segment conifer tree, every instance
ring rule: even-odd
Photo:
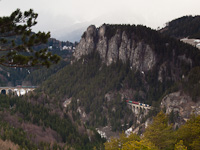
[[[187,149],[186,145],[185,147],[182,140],[181,140],[175,145],[175,149],[173,150],[187,150]]]
[[[144,134],[144,139],[151,142],[160,149],[173,149],[175,142],[175,140],[176,138],[172,128],[172,125],[168,125],[168,119],[166,115],[161,111],[153,120],[153,123],[147,127],[147,128]]]
[[[22,12],[18,9],[15,11],[9,16],[0,17],[0,64],[4,66],[11,67],[26,67],[41,66],[45,66],[49,67],[52,63],[57,63],[60,59],[59,55],[54,55],[47,51],[47,49],[42,49],[38,51],[34,51],[34,46],[38,46],[47,42],[50,37],[50,32],[46,33],[42,32],[34,33],[32,31],[32,27],[37,24],[36,20],[38,16],[37,12],[36,14],[31,8],[29,11]]]
[[[200,146],[200,116],[198,116],[192,115],[190,119],[186,122],[186,124],[180,127],[178,131],[178,140],[183,140],[183,143],[186,147],[187,145],[188,150],[199,150]]]

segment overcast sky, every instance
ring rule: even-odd
[[[60,38],[59,34],[66,34],[73,31],[90,24],[94,24],[98,26],[104,23],[142,24],[150,27],[155,29],[160,26],[161,27],[167,22],[179,17],[186,15],[200,15],[200,0],[0,0],[0,16],[8,15],[12,12],[18,8],[24,11],[31,8],[39,14],[37,26],[33,29],[36,31],[40,30],[43,31],[50,31],[53,37]]]

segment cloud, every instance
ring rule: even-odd
[[[1,0],[0,5],[0,15],[8,15],[12,12],[18,8],[22,9],[24,11],[33,8],[35,12],[39,13],[38,21],[38,25],[33,29],[36,31],[40,30],[43,31],[51,31],[52,35],[57,37],[61,34],[60,30],[65,30],[65,32],[72,32],[79,29],[73,24],[84,25],[88,23],[99,25],[105,22],[108,23],[119,23],[128,24],[126,23],[135,24],[143,24],[155,28],[164,24],[169,21],[176,18],[186,15],[196,15],[200,14],[200,10],[199,8],[200,4],[200,0],[122,0],[124,1],[118,0],[66,0],[33,0],[35,1],[27,0]]]

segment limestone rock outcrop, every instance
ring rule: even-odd
[[[196,102],[192,101],[192,98],[184,93],[179,91],[178,91],[165,96],[162,100],[161,104],[161,108],[165,108],[166,109],[166,113],[169,114],[173,111],[175,113],[177,112],[182,119],[186,121],[187,120],[189,119],[192,114],[200,115],[200,101]]]
[[[128,36],[126,32],[122,30],[118,29],[116,30],[112,36],[110,36],[107,25],[103,25],[99,28],[97,28],[93,25],[92,25],[87,28],[87,30],[83,35],[74,53],[74,55],[77,60],[81,58],[81,56],[86,55],[90,53],[95,51],[99,52],[102,61],[108,65],[117,61],[118,60],[120,60],[125,63],[129,61],[130,63],[130,67],[137,69],[135,70],[144,71],[149,71],[155,65],[156,61],[156,57],[155,53],[151,47],[143,41],[136,41],[134,37],[135,36]]]

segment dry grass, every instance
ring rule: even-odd
[[[0,150],[18,150],[19,148],[19,146],[15,144],[10,141],[4,141],[0,139]]]

